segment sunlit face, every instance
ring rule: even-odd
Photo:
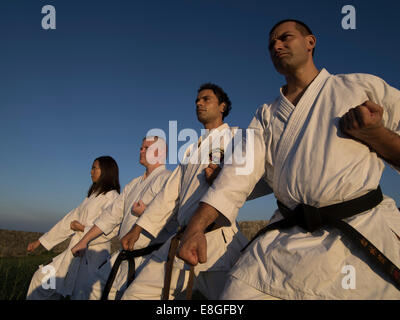
[[[91,170],[91,178],[93,183],[94,183],[98,182],[101,175],[101,171],[99,162],[97,159],[93,164]]]
[[[158,150],[159,149],[155,148],[156,149],[150,148],[156,141],[157,140],[150,140],[144,139],[141,146],[140,151],[140,161],[139,159],[140,164],[147,167],[150,164],[154,164],[154,163],[153,159],[157,159],[158,155]]]
[[[222,115],[225,107],[225,103],[219,104],[218,98],[211,89],[206,89],[199,92],[196,101],[196,110],[198,119],[203,125],[209,123],[216,121],[220,118],[222,119]]]
[[[269,50],[272,61],[277,71],[282,74],[286,74],[291,71],[296,69],[307,63],[312,57],[312,50],[315,45],[315,37],[311,35],[304,36],[296,27],[296,23],[291,21],[280,24],[280,25],[275,28],[269,39]]]

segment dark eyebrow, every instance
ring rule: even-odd
[[[268,47],[270,51],[271,50],[273,43],[277,40],[275,39],[280,39],[287,35],[291,34],[291,31],[286,31],[277,37],[275,37],[272,41],[270,38],[269,43]]]
[[[197,102],[201,99],[210,98],[210,96],[208,95],[204,95],[206,96],[203,96],[199,98],[198,98],[194,101]]]

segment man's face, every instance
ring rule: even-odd
[[[155,163],[151,163],[153,158],[158,157],[158,151],[157,149],[149,148],[157,141],[155,140],[149,140],[145,139],[144,141],[143,139],[142,145],[140,149],[140,161],[139,159],[140,164],[141,164],[146,167],[150,164],[154,164]]]
[[[196,111],[198,119],[203,125],[211,122],[215,121],[220,118],[222,119],[222,115],[225,107],[225,103],[219,104],[218,98],[211,89],[206,89],[199,92],[196,101]]]
[[[296,23],[291,21],[280,24],[278,27],[277,26],[271,35],[269,41],[269,50],[272,62],[278,72],[285,75],[299,68],[312,58],[312,50],[315,44],[315,37],[311,35],[305,37],[296,27]]]

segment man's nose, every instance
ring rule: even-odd
[[[279,40],[278,40],[274,41],[274,42],[272,46],[271,54],[273,55],[277,52],[281,51],[283,48],[283,42]]]

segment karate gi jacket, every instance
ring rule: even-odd
[[[385,127],[400,135],[400,92],[376,76],[365,74],[332,75],[323,69],[309,86],[295,108],[281,92],[276,100],[259,108],[249,126],[254,133],[254,170],[248,175],[235,175],[235,164],[225,166],[209,191],[201,200],[215,207],[233,224],[241,207],[255,184],[260,178],[264,179],[272,189],[277,199],[291,209],[301,203],[317,207],[327,206],[359,197],[378,187],[384,167],[384,161],[367,146],[344,134],[339,128],[339,119],[350,109],[370,100],[384,108],[383,121]],[[298,226],[288,229],[268,232],[252,243],[233,268],[232,275],[261,291],[279,298],[288,299],[400,299],[400,292],[374,267],[366,263],[364,254],[335,228],[325,227],[312,233],[306,232]],[[344,220],[368,239],[396,265],[400,265],[400,214],[393,199],[386,197],[377,207]],[[280,220],[282,216],[277,209],[270,223]],[[345,283],[355,274],[355,289]],[[353,267],[354,274],[347,274],[348,266]],[[246,144],[252,140],[246,136]]]
[[[122,192],[114,202],[107,208],[102,213],[95,221],[94,224],[107,234],[119,226],[119,239],[126,235],[137,221],[138,217],[132,214],[132,209],[133,203],[142,200],[147,206],[151,203],[155,197],[163,188],[171,172],[165,168],[165,165],[161,165],[151,172],[151,173],[145,180],[143,175],[135,178],[125,186]],[[170,236],[176,232],[178,225],[173,213],[167,224],[157,238],[145,231],[141,233],[138,240],[135,245],[135,249],[140,249],[154,243],[161,243],[166,241]],[[103,288],[113,265],[120,251],[116,251],[108,261],[104,261],[99,269],[95,273],[93,278],[100,281]],[[113,289],[120,290],[125,287],[127,281],[128,267],[127,260],[121,263],[113,284]],[[101,292],[98,288],[98,283],[91,293],[90,299],[100,299]],[[140,266],[145,257],[135,257],[136,270]]]
[[[105,259],[110,256],[111,250],[111,239],[117,235],[117,229],[110,230],[109,235],[102,235],[90,243],[84,257],[73,257],[71,250],[90,229],[93,225],[94,221],[102,211],[112,203],[118,196],[118,192],[114,190],[98,195],[93,194],[82,202],[78,207],[71,211],[61,220],[47,232],[38,239],[47,250],[51,250],[54,246],[71,237],[71,239],[67,249],[63,252],[55,257],[49,265],[54,267],[56,279],[56,292],[64,296],[72,295],[74,288],[81,285],[76,282],[79,272],[94,272]],[[76,220],[85,226],[84,232],[70,230],[70,223]],[[86,268],[81,268],[82,263],[88,266]],[[79,275],[79,278],[85,278],[85,276]]]
[[[147,208],[140,218],[138,219],[137,224],[154,236],[158,234],[175,210],[177,210],[177,221],[181,227],[186,226],[197,208],[200,200],[210,187],[205,178],[204,170],[210,163],[208,156],[211,158],[214,151],[214,146],[229,147],[235,128],[231,128],[225,123],[218,128],[211,130],[200,138],[197,144],[193,144],[188,147],[181,162],[173,172],[167,181],[164,188]],[[207,263],[196,265],[195,272],[197,273],[201,271],[225,271],[229,270],[239,256],[240,250],[248,241],[238,229],[237,223],[234,220],[231,225],[217,229],[206,234],[208,250]],[[154,258],[159,261],[166,261],[171,241],[167,241],[160,249],[153,254]],[[183,269],[189,268],[181,259],[175,258],[174,266]],[[207,138],[209,142],[205,142]]]

